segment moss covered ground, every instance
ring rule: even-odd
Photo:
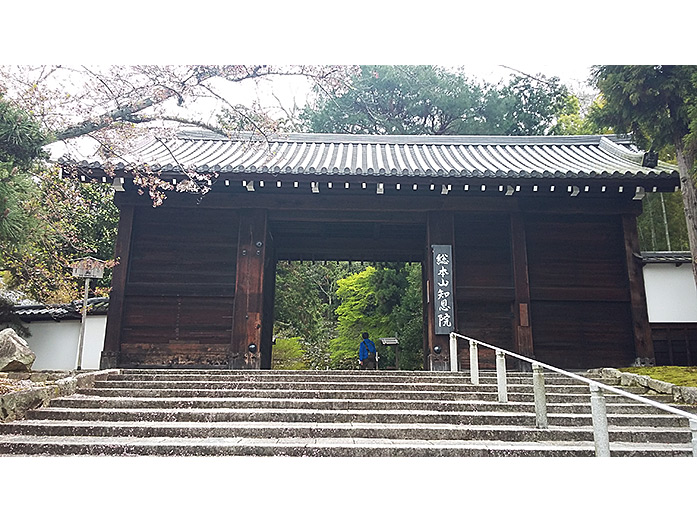
[[[697,387],[697,367],[665,366],[656,366],[654,367],[638,367],[620,368],[619,371],[642,375],[646,375],[654,379],[680,386]]]

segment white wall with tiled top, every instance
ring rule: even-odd
[[[25,339],[36,356],[36,360],[32,366],[32,370],[71,370],[76,368],[80,327],[80,320],[63,320],[58,322],[50,321],[33,322],[25,325],[29,328],[31,335]],[[85,328],[85,337],[81,368],[85,370],[99,369],[100,358],[104,342],[106,323],[106,316],[88,316]]]
[[[644,266],[643,271],[647,300],[649,323],[697,323],[697,290],[690,263],[684,263],[677,266],[673,263],[649,263]]]

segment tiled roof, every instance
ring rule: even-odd
[[[22,321],[26,322],[51,320],[56,321],[75,319],[80,319],[81,315],[82,299],[68,304],[48,305],[17,305],[13,307],[13,311],[17,314]],[[108,309],[109,299],[105,297],[89,298],[87,303],[88,307],[88,315],[105,315]]]
[[[173,174],[186,169],[194,169],[202,173],[251,173],[341,175],[412,176],[428,177],[561,178],[601,179],[630,177],[639,179],[678,178],[677,167],[661,162],[654,168],[642,167],[643,153],[634,149],[629,138],[615,135],[599,136],[391,136],[312,134],[286,134],[269,137],[268,141],[252,141],[245,135],[234,139],[203,131],[189,131],[171,139],[149,138],[130,153],[113,162],[117,170],[147,165],[154,170]],[[103,160],[95,157],[78,161],[61,159],[59,163],[97,169],[104,168]]]
[[[678,264],[685,263],[691,263],[692,260],[690,251],[648,251],[641,253],[642,258],[645,263],[674,263]]]

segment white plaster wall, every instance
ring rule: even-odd
[[[643,271],[647,301],[649,323],[678,323],[697,322],[697,292],[691,266],[688,262],[678,266],[671,263],[652,263],[644,266]]]
[[[36,359],[32,367],[33,370],[71,370],[76,368],[80,325],[80,320],[64,320],[59,322],[49,321],[35,322],[27,324],[32,336],[26,339],[31,349],[36,355]],[[104,342],[106,322],[106,316],[93,316],[87,318],[82,360],[82,369],[99,369],[100,358]]]

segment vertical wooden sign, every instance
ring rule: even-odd
[[[435,335],[446,335],[454,330],[453,282],[452,245],[432,245],[433,261],[433,304],[434,308],[435,330]]]

